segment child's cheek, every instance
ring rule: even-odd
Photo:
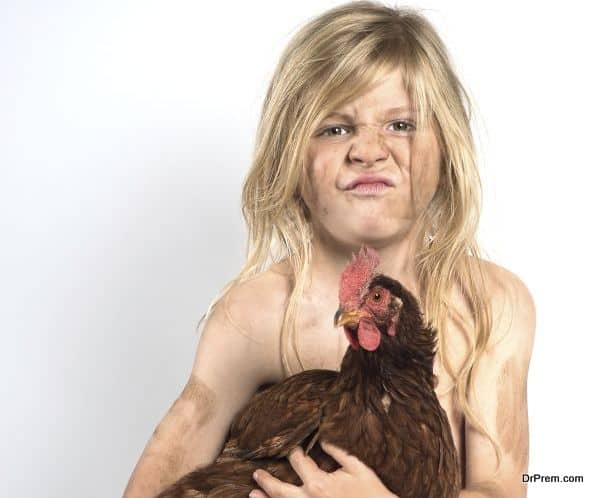
[[[336,188],[336,181],[333,168],[328,165],[327,161],[316,159],[313,163],[309,165],[307,173],[307,189],[310,202],[309,206],[316,210],[320,216],[326,216],[330,214],[332,210],[331,202],[334,202],[335,197],[342,193]]]

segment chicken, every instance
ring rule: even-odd
[[[349,343],[339,372],[321,369],[303,371],[258,392],[234,419],[223,451],[213,464],[187,474],[160,494],[159,498],[193,497],[212,498],[242,498],[257,486],[251,475],[258,468],[263,468],[279,479],[297,485],[303,484],[286,458],[294,446],[299,445],[325,471],[332,472],[340,466],[316,442],[325,440],[348,451],[374,470],[386,487],[401,498],[457,498],[460,487],[460,468],[448,420],[434,392],[433,362],[436,343],[436,330],[425,324],[416,298],[397,281],[376,272],[380,259],[374,250],[363,246],[347,265],[341,275],[339,293],[340,306],[334,317],[334,324],[343,328]]]

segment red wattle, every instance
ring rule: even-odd
[[[366,350],[373,351],[377,349],[380,343],[381,339],[380,333],[378,329],[375,324],[367,320],[360,320],[358,330],[358,341],[361,347]]]

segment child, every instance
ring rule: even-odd
[[[463,472],[461,497],[526,496],[521,477],[528,465],[528,431],[526,383],[535,325],[534,303],[526,287],[514,274],[480,257],[476,239],[480,200],[479,181],[470,126],[470,102],[451,66],[445,47],[431,24],[415,10],[362,1],[335,7],[306,24],[285,49],[269,88],[261,115],[253,163],[243,189],[243,213],[249,229],[247,264],[209,308],[190,379],[148,443],[125,491],[125,497],[150,497],[193,468],[213,462],[222,448],[230,422],[260,386],[310,368],[338,369],[348,344],[343,334],[333,328],[341,269],[363,242],[377,250],[381,258],[380,271],[402,282],[419,298],[425,316],[440,331],[435,366],[439,381],[436,391],[450,421]],[[369,468],[337,447],[327,449],[343,467],[330,475],[319,470],[310,458],[295,450],[288,458],[304,482],[302,488],[281,482],[264,471],[257,474],[257,497],[388,497],[392,495]]]

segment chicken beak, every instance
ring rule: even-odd
[[[349,324],[357,326],[359,321],[364,315],[359,311],[346,311],[340,307],[336,312],[334,318],[334,326],[337,327]]]

